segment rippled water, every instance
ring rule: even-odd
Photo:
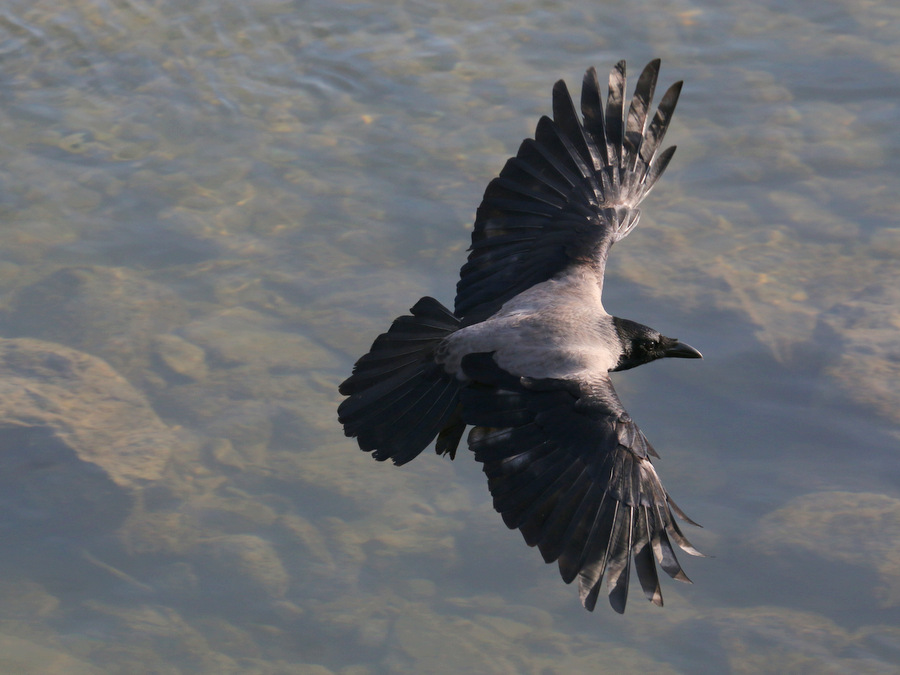
[[[510,2],[122,1],[8,2],[0,8],[0,475],[0,673],[460,673],[894,673],[900,662],[900,348],[900,208],[900,9],[887,2]],[[644,603],[635,587],[624,618],[601,603],[593,614],[493,511],[480,469],[465,451],[452,463],[428,453],[402,469],[374,462],[343,435],[336,421],[337,385],[377,333],[426,293],[450,303],[475,209],[485,185],[549,108],[551,83],[563,76],[576,92],[583,71],[627,58],[631,73],[657,55],[663,59],[662,83],[687,81],[669,137],[680,151],[644,208],[641,227],[614,249],[604,299],[610,312],[648,323],[701,349],[705,360],[659,363],[615,378],[624,403],[663,457],[655,463],[674,500],[705,527],[689,535],[711,558],[683,560],[693,586],[664,581],[665,609]]]

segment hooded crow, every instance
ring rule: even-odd
[[[461,269],[453,312],[426,296],[379,337],[339,388],[346,397],[337,411],[345,432],[376,459],[403,464],[415,458],[436,438],[436,452],[454,457],[465,427],[472,426],[467,443],[487,476],[493,504],[509,528],[519,528],[529,546],[537,546],[547,564],[556,560],[565,583],[577,580],[583,607],[594,610],[605,575],[610,605],[619,613],[625,610],[632,559],[642,589],[650,602],[663,605],[656,563],[672,578],[689,582],[676,557],[672,541],[690,555],[700,555],[685,538],[674,516],[693,524],[670,498],[650,461],[657,453],[621,404],[608,375],[666,357],[701,358],[699,351],[642,324],[608,315],[600,301],[609,247],[629,234],[641,217],[638,207],[670,162],[676,147],[660,149],[683,83],[675,83],[663,96],[652,119],[649,113],[661,62],[655,59],[642,71],[627,111],[625,105],[626,68],[623,60],[611,70],[605,109],[595,69],[585,72],[581,96],[581,120],[563,80],[553,86],[553,118],[541,117],[535,132],[489,184],[476,214],[469,257]]]

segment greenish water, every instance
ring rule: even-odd
[[[900,9],[888,2],[528,2],[113,1],[6,1],[0,9],[0,532],[0,673],[225,673],[366,675],[380,673],[896,673],[900,660],[900,289]],[[640,228],[614,249],[604,299],[610,312],[648,323],[701,349],[705,360],[657,364],[616,378],[619,396],[661,454],[656,466],[674,500],[705,527],[688,535],[711,558],[682,560],[695,584],[664,583],[665,609],[649,606],[635,587],[624,618],[601,603],[593,614],[493,511],[479,466],[463,451],[454,463],[427,453],[402,469],[376,463],[342,435],[336,420],[337,386],[373,338],[424,294],[450,303],[475,209],[486,184],[550,108],[550,87],[561,76],[577,91],[583,70],[627,59],[632,74],[657,55],[663,59],[662,83],[687,82],[668,138],[680,147],[665,176],[644,205]]]

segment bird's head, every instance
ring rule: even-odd
[[[644,325],[629,320],[613,317],[613,323],[620,341],[622,350],[617,364],[613,371],[623,371],[662,358],[670,357],[681,358],[702,358],[701,353],[692,347],[675,339],[664,336],[657,331]]]

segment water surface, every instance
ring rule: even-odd
[[[19,673],[658,673],[895,673],[900,660],[899,290],[900,11],[889,2],[510,2],[124,1],[10,2],[0,8],[0,337],[4,338],[0,523],[0,672]],[[653,57],[663,58],[662,82],[687,81],[668,140],[680,146],[673,163],[644,206],[642,225],[613,251],[604,303],[611,312],[652,325],[701,349],[705,360],[655,364],[615,378],[620,397],[663,457],[655,464],[674,500],[705,527],[688,535],[711,558],[682,560],[694,585],[664,581],[665,609],[651,607],[635,587],[624,618],[601,603],[593,614],[493,511],[480,467],[463,451],[454,463],[427,453],[402,469],[376,463],[342,435],[336,421],[337,385],[377,334],[425,293],[449,303],[481,191],[549,107],[552,82],[564,77],[576,93],[586,67],[605,71],[623,57],[634,74]]]

